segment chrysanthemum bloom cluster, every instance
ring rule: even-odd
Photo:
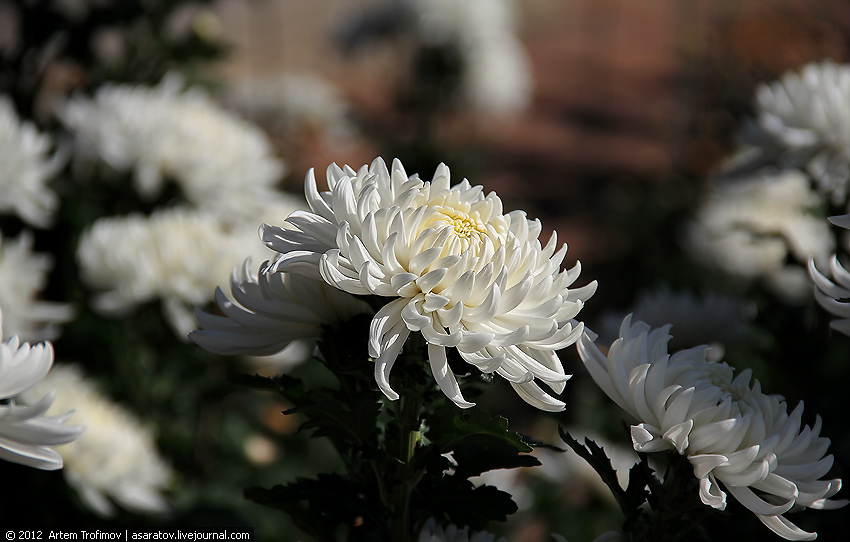
[[[790,150],[800,152],[807,161],[807,169],[817,181],[820,188],[823,192],[831,195],[835,204],[842,204],[846,200],[850,175],[850,83],[850,66],[826,61],[807,65],[799,72],[787,72],[780,80],[757,88],[756,103],[759,125]]]
[[[433,518],[429,518],[418,535],[417,542],[505,542],[504,538],[496,539],[495,535],[485,532],[475,532],[469,533],[469,527],[459,528],[455,525],[450,525],[444,528],[436,522]]]
[[[381,158],[357,171],[332,164],[326,173],[330,191],[319,193],[312,170],[304,182],[311,212],[294,212],[287,220],[289,228],[265,225],[261,233],[268,246],[282,254],[265,272],[296,272],[321,280],[353,295],[374,295],[392,298],[373,318],[369,339],[369,353],[375,360],[375,376],[380,388],[391,400],[399,397],[389,383],[390,371],[410,332],[421,332],[428,344],[429,363],[436,381],[445,394],[460,407],[473,406],[463,396],[447,360],[446,348],[456,348],[464,360],[486,373],[495,373],[507,379],[524,400],[543,410],[562,410],[565,404],[544,392],[534,380],[539,379],[560,394],[568,377],[554,351],[574,343],[584,328],[573,320],[597,286],[595,282],[574,290],[569,288],[580,274],[580,265],[560,271],[567,245],[558,249],[555,234],[543,248],[538,239],[542,227],[519,210],[503,215],[501,201],[493,192],[485,196],[481,186],[471,186],[467,180],[451,187],[449,168],[441,163],[431,182],[423,182],[415,175],[409,178],[399,160],[394,161],[391,172]]]
[[[457,48],[462,58],[462,88],[464,101],[474,108],[482,112],[494,114],[509,114],[522,110],[530,103],[532,83],[529,63],[526,53],[516,33],[516,6],[512,0],[470,0],[459,2],[452,0],[413,0],[410,4],[417,17],[416,26],[423,42],[431,46],[452,46]]]
[[[94,307],[105,314],[121,314],[142,303],[160,299],[167,319],[179,336],[183,337],[197,325],[192,315],[193,307],[209,303],[214,288],[229,277],[233,268],[249,256],[261,260],[268,259],[273,253],[257,242],[256,224],[247,224],[229,227],[211,213],[179,207],[154,212],[151,216],[135,215],[101,218],[82,234],[77,253],[82,278],[89,286],[103,291],[94,298]]]
[[[268,197],[283,171],[282,163],[272,156],[270,143],[261,130],[218,107],[203,93],[196,89],[184,91],[180,77],[166,77],[157,87],[146,87],[110,84],[99,89],[94,99],[78,96],[67,101],[59,110],[61,119],[77,139],[80,149],[97,155],[118,170],[134,169],[136,189],[143,195],[152,197],[160,192],[167,177],[178,183],[187,199],[196,206],[225,211],[242,212],[243,205]]]
[[[826,310],[839,318],[832,321],[830,325],[834,329],[846,335],[850,335],[850,289],[850,274],[834,254],[829,263],[829,270],[832,280],[818,270],[814,260],[809,260],[809,272],[815,285],[814,292],[816,301]],[[828,218],[831,223],[846,229],[850,229],[850,215],[842,215]]]
[[[32,123],[20,121],[11,101],[5,96],[0,96],[0,193],[4,194],[0,200],[0,214],[14,213],[31,226],[44,228],[50,226],[59,202],[57,196],[48,185],[48,181],[56,174],[64,161],[60,155],[50,153],[51,139],[47,136],[40,133]]]
[[[38,300],[37,296],[46,284],[47,274],[53,266],[50,255],[32,252],[33,240],[31,233],[25,232],[15,239],[5,240],[0,232],[0,309],[4,314],[2,333],[7,336],[16,335],[26,341],[52,340],[58,336],[61,329],[56,325],[72,319],[73,311],[69,305]]]
[[[815,211],[822,203],[821,197],[811,188],[805,175],[795,170],[786,170],[776,175],[762,174],[751,178],[731,181],[718,185],[710,197],[702,206],[694,223],[690,226],[685,241],[688,249],[697,260],[745,280],[760,279],[787,300],[795,301],[810,295],[810,284],[805,269],[805,263],[810,257],[819,262],[825,262],[833,250],[834,243],[827,224]]]
[[[3,317],[0,313],[0,401],[0,459],[44,470],[55,470],[63,467],[62,456],[51,447],[69,443],[79,436],[84,428],[64,423],[70,418],[71,412],[53,416],[44,416],[55,399],[51,388],[40,387],[41,394],[33,389],[39,386],[53,365],[53,350],[50,342],[32,346],[21,342],[16,335],[3,341],[2,324]],[[32,399],[29,403],[18,404],[16,397],[27,392]],[[62,411],[61,407],[55,407],[53,411]]]
[[[630,315],[623,320],[620,336],[605,356],[586,333],[578,342],[579,354],[593,379],[606,394],[639,423],[630,427],[634,448],[639,452],[674,451],[688,458],[700,483],[701,502],[720,510],[725,509],[727,491],[778,535],[790,540],[813,540],[817,534],[802,531],[782,515],[794,508],[836,508],[847,503],[827,500],[841,488],[841,480],[820,480],[832,467],[833,456],[825,455],[830,441],[820,436],[821,422],[819,416],[814,425],[801,427],[802,402],[789,414],[782,396],[762,394],[758,380],[750,386],[751,371],[747,370],[733,378],[733,368],[726,364],[706,361],[706,346],[683,350],[668,356],[669,326],[652,330],[642,322],[633,323]]]
[[[64,476],[90,509],[104,517],[111,516],[116,512],[112,500],[127,509],[139,513],[160,513],[169,510],[169,505],[161,493],[171,479],[171,470],[159,455],[150,429],[142,425],[133,414],[100,394],[93,383],[87,379],[79,367],[72,365],[56,365],[44,380],[27,392],[26,396],[37,395],[47,390],[55,390],[55,400],[50,412],[74,408],[70,420],[85,427],[86,431],[79,439],[59,450],[65,462]]]

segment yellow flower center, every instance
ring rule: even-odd
[[[465,213],[453,210],[446,214],[450,225],[458,237],[468,238],[476,233],[486,233],[486,229],[480,221],[471,217]]]

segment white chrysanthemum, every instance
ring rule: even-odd
[[[48,376],[28,393],[40,394],[47,390],[55,390],[55,401],[49,412],[75,409],[69,420],[85,427],[85,431],[79,439],[59,450],[65,462],[64,474],[69,484],[75,488],[88,507],[101,516],[112,516],[115,512],[114,502],[131,511],[139,513],[160,513],[169,510],[169,505],[161,493],[172,477],[171,469],[159,455],[152,433],[131,412],[103,396],[77,365],[56,365]]]
[[[793,301],[809,295],[810,284],[805,269],[805,263],[810,257],[819,262],[826,261],[834,246],[833,238],[825,221],[812,210],[823,204],[820,196],[812,189],[806,176],[797,170],[787,170],[775,175],[763,174],[750,178],[718,185],[699,211],[696,221],[689,228],[686,239],[687,247],[696,259],[707,265],[718,267],[728,273],[748,280],[759,278],[783,297]]]
[[[199,311],[195,314],[202,329],[191,333],[190,339],[207,350],[224,355],[250,354],[257,355],[271,355],[279,352],[298,339],[319,338],[322,334],[322,326],[344,323],[359,314],[369,314],[373,312],[366,303],[317,279],[283,272],[263,272],[265,266],[261,267],[259,273],[253,273],[250,268],[250,261],[246,260],[243,266],[234,268],[231,283],[232,301],[217,287],[215,291],[215,300],[224,317]]]
[[[50,226],[59,202],[56,195],[47,184],[60,168],[64,160],[59,154],[50,155],[51,141],[49,136],[40,133],[31,122],[21,122],[9,98],[5,96],[0,96],[0,192],[4,195],[0,199],[0,213],[13,213],[32,226],[44,228]]]
[[[435,518],[429,518],[418,535],[417,542],[506,542],[505,538],[496,539],[495,535],[485,532],[477,532],[469,533],[469,527],[459,528],[455,525],[450,525],[444,528],[433,519]]]
[[[667,288],[644,292],[638,296],[632,313],[635,319],[643,321],[652,327],[658,327],[670,324],[674,333],[670,345],[673,349],[687,348],[705,344],[710,344],[709,356],[714,360],[721,359],[725,350],[725,346],[740,340],[745,332],[748,313],[756,310],[746,305],[740,298],[714,294],[698,296],[690,292],[674,292]],[[609,314],[604,317],[600,329],[596,329],[602,343],[608,344],[618,337],[623,312],[618,315]]]
[[[179,336],[183,337],[196,326],[191,308],[210,301],[216,285],[226,281],[234,267],[250,256],[260,260],[268,259],[273,253],[257,242],[256,224],[232,226],[223,223],[210,213],[176,207],[156,212],[148,217],[140,215],[101,218],[83,233],[77,251],[82,278],[90,287],[105,291],[97,295],[93,301],[95,308],[103,313],[119,315],[142,303],[161,299],[166,317]]]
[[[595,282],[572,291],[568,287],[579,277],[580,265],[560,271],[567,245],[558,250],[555,234],[544,248],[537,239],[543,227],[520,211],[502,214],[502,202],[494,192],[484,196],[483,188],[464,181],[451,188],[449,168],[441,163],[431,182],[423,182],[416,176],[408,177],[400,161],[394,161],[391,173],[381,158],[357,171],[332,164],[326,174],[331,191],[319,193],[312,169],[306,177],[306,197],[313,212],[294,212],[286,221],[298,231],[265,225],[261,231],[267,245],[281,253],[273,267],[320,277],[340,289],[356,295],[376,295],[394,298],[373,319],[369,340],[369,354],[375,358],[375,374],[379,387],[391,400],[399,397],[389,384],[389,373],[410,332],[421,332],[427,342],[431,370],[442,391],[460,407],[472,407],[464,398],[447,360],[446,347],[456,347],[463,359],[485,373],[496,373],[508,380],[522,398],[540,409],[558,411],[565,405],[544,392],[533,380],[539,379],[560,394],[568,377],[554,351],[574,343],[584,328],[572,320],[597,288]]]
[[[198,206],[238,212],[245,201],[256,201],[266,197],[283,172],[282,163],[272,156],[270,142],[261,130],[217,106],[203,93],[196,89],[182,91],[183,83],[179,77],[166,77],[157,87],[148,87],[121,85],[107,85],[99,89],[94,99],[79,96],[69,100],[59,108],[60,118],[74,134],[83,150],[96,154],[116,169],[134,169],[136,186],[143,196],[154,196],[159,193],[166,177],[173,178],[180,186],[188,200]]]
[[[43,395],[38,398],[38,392],[33,390],[47,375],[53,364],[53,349],[49,342],[32,346],[21,342],[16,335],[4,341],[2,330],[3,315],[0,313],[0,401],[0,459],[44,470],[55,470],[63,467],[62,456],[51,447],[69,443],[79,436],[84,428],[64,423],[70,418],[71,412],[53,416],[44,416],[53,402],[54,396],[51,389],[42,390]],[[27,392],[35,397],[31,404],[17,404],[15,397]],[[53,408],[54,413],[62,408]]]
[[[817,270],[814,259],[809,261],[809,273],[815,285],[814,292],[816,301],[826,310],[839,318],[831,322],[830,327],[850,337],[850,274],[839,261],[837,255],[833,255],[829,265],[832,281]],[[850,214],[830,217],[829,221],[836,225],[846,229],[850,229]]]
[[[5,241],[0,233],[0,309],[4,314],[2,333],[7,336],[16,335],[27,341],[33,342],[54,339],[60,334],[58,325],[73,318],[73,311],[69,305],[36,300],[38,293],[44,288],[48,273],[52,266],[52,258],[46,254],[32,252],[33,239],[29,232],[24,232],[18,238]]]
[[[834,508],[847,503],[827,500],[841,488],[841,480],[820,480],[832,468],[832,455],[825,456],[830,440],[820,436],[821,422],[819,416],[813,427],[804,426],[801,430],[802,402],[789,414],[782,396],[762,394],[758,380],[750,386],[751,370],[744,370],[736,378],[730,365],[706,361],[706,346],[683,350],[668,356],[669,326],[652,330],[641,321],[633,324],[629,315],[623,321],[620,338],[613,343],[606,357],[585,333],[578,343],[578,351],[591,376],[604,392],[639,423],[630,427],[634,448],[641,452],[672,450],[688,457],[700,482],[700,497],[705,504],[721,510],[726,507],[726,490],[778,535],[790,540],[812,540],[817,535],[803,531],[782,516],[793,508]]]
[[[484,112],[499,114],[515,113],[525,108],[531,101],[531,71],[525,50],[516,34],[516,6],[512,0],[468,0],[461,2],[453,0],[411,0],[410,3],[417,17],[417,26],[422,41],[430,45],[457,47],[462,58],[462,89],[465,101],[474,108]]]
[[[758,88],[756,95],[759,125],[789,148],[811,150],[814,154],[808,163],[807,168],[824,192],[832,195],[834,203],[841,204],[846,200],[850,175],[850,83],[850,66],[826,61],[807,65],[799,72],[787,72],[780,80]]]

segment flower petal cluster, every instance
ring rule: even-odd
[[[469,0],[462,2],[450,0],[415,0],[409,3],[416,16],[416,25],[422,41],[429,46],[455,47],[462,58],[461,88],[464,102],[480,112],[501,115],[516,113],[527,107],[531,100],[532,83],[531,70],[525,49],[517,35],[517,7],[512,0]]]
[[[160,513],[169,510],[169,505],[161,493],[172,477],[171,469],[159,455],[151,431],[126,409],[103,396],[77,365],[56,365],[48,376],[23,396],[37,395],[47,390],[55,390],[55,400],[50,412],[75,408],[70,420],[85,427],[85,432],[74,442],[59,449],[65,463],[64,475],[69,484],[75,488],[88,507],[101,516],[108,517],[115,514],[114,501],[129,510],[139,513]]]
[[[724,510],[728,492],[778,535],[790,540],[812,540],[817,534],[802,531],[782,515],[793,508],[834,508],[847,503],[829,500],[841,487],[841,480],[820,480],[831,469],[833,457],[825,454],[830,440],[820,436],[821,422],[819,416],[813,426],[801,426],[802,402],[790,413],[782,396],[762,394],[758,380],[750,384],[751,370],[744,370],[736,378],[730,365],[706,361],[706,346],[684,350],[668,355],[669,326],[653,329],[642,322],[632,322],[630,314],[623,321],[619,338],[612,344],[606,357],[586,333],[578,342],[578,351],[591,376],[604,392],[639,423],[630,427],[634,449],[640,452],[674,451],[688,458],[700,483],[700,496],[703,503]]]
[[[833,255],[829,264],[829,272],[833,280],[831,280],[817,269],[814,259],[809,261],[809,273],[815,285],[814,292],[816,301],[826,310],[839,318],[831,322],[830,327],[850,337],[850,303],[846,300],[850,299],[850,273],[839,261],[837,255]],[[846,229],[850,229],[850,214],[830,217],[829,221],[836,225]]]
[[[201,329],[190,333],[189,338],[204,349],[223,355],[251,354],[263,356],[279,353],[294,340],[320,338],[323,326],[343,323],[357,315],[374,313],[368,304],[319,280],[300,275],[280,272],[264,272],[265,266],[261,266],[259,272],[251,272],[250,259],[245,261],[243,266],[234,268],[231,280],[232,299],[228,298],[220,288],[216,288],[215,297],[217,305],[223,316],[197,311],[196,316]]]
[[[282,163],[271,155],[271,143],[260,129],[223,110],[197,89],[183,90],[183,81],[177,76],[167,76],[157,87],[150,87],[109,84],[100,88],[93,99],[81,96],[71,98],[59,108],[60,118],[77,139],[78,144],[84,152],[97,155],[118,170],[134,169],[136,189],[145,197],[155,197],[161,190],[167,177],[178,183],[187,199],[196,206],[223,211],[239,211],[244,202],[263,200],[284,171]]]
[[[703,203],[694,222],[690,226],[685,240],[687,248],[698,261],[746,280],[761,279],[772,289],[789,301],[804,299],[810,293],[810,284],[805,269],[805,263],[810,257],[819,262],[825,261],[834,249],[833,238],[821,216],[813,212],[822,202],[821,198],[810,186],[807,177],[798,170],[786,170],[776,174],[762,173],[750,178],[731,181],[717,185],[708,200]]]
[[[459,528],[455,525],[450,525],[445,528],[438,524],[434,518],[429,518],[424,525],[417,538],[417,542],[506,542],[505,538],[496,539],[495,535],[485,532],[469,532],[469,527]]]
[[[51,389],[43,389],[43,396],[36,396],[30,404],[18,404],[15,398],[24,393],[33,393],[33,389],[42,382],[53,364],[53,346],[48,342],[32,346],[21,342],[16,335],[4,341],[0,330],[0,397],[3,401],[0,405],[0,459],[44,470],[55,470],[63,467],[62,456],[52,447],[69,443],[79,436],[84,428],[64,423],[70,418],[71,413],[54,416],[44,416],[55,399]]]
[[[58,324],[69,321],[73,316],[73,310],[69,305],[38,300],[37,296],[46,284],[48,273],[52,267],[52,258],[47,254],[32,252],[33,238],[30,232],[24,232],[15,239],[7,240],[0,233],[0,309],[4,314],[2,331],[5,336],[18,335],[22,340],[32,342],[55,339],[60,331]]]
[[[534,380],[539,379],[560,394],[568,377],[554,351],[576,342],[584,327],[572,321],[596,289],[596,282],[574,290],[569,288],[580,274],[580,265],[560,271],[567,247],[558,248],[555,234],[543,248],[538,238],[542,228],[539,221],[530,221],[522,210],[503,214],[502,203],[495,193],[484,195],[482,186],[471,186],[467,180],[451,187],[449,167],[439,165],[431,182],[423,182],[416,175],[408,177],[400,161],[394,160],[391,172],[381,158],[357,170],[332,164],[326,173],[330,191],[319,193],[312,169],[305,180],[307,200],[313,212],[295,212],[287,219],[290,229],[265,225],[261,234],[269,247],[281,253],[270,269],[308,274],[354,295],[375,295],[394,298],[374,315],[369,338],[369,354],[375,358],[375,376],[381,390],[392,400],[399,397],[389,384],[389,373],[410,332],[420,332],[427,342],[431,370],[442,391],[461,408],[473,406],[463,396],[447,360],[446,348],[456,348],[463,359],[483,372],[500,374],[528,403],[545,410],[563,410],[564,404],[544,392]]]
[[[31,122],[21,122],[8,96],[0,96],[0,192],[3,196],[0,200],[0,213],[14,213],[29,225],[42,228],[50,226],[59,202],[57,196],[48,185],[48,181],[55,175],[65,161],[59,153],[50,154],[51,140],[49,136],[40,133]]]
[[[77,250],[82,279],[88,286],[102,291],[92,300],[96,309],[106,314],[121,314],[142,303],[160,300],[168,320],[179,336],[183,337],[196,326],[191,307],[208,303],[216,285],[227,280],[233,268],[249,256],[264,260],[275,254],[258,243],[255,225],[230,226],[211,213],[183,207],[174,207],[154,212],[151,216],[134,215],[100,218],[82,234]]]
[[[811,155],[807,165],[808,170],[818,182],[822,192],[832,195],[834,203],[841,204],[846,200],[850,175],[850,132],[847,128],[850,124],[850,65],[826,61],[807,65],[799,72],[787,72],[780,80],[758,87],[756,95],[756,105],[759,125],[789,149],[810,151]]]

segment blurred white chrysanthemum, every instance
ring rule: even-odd
[[[495,535],[485,532],[476,532],[470,533],[468,527],[460,528],[452,524],[444,528],[433,519],[435,518],[429,518],[424,525],[417,538],[417,542],[506,542],[505,538],[496,538]]]
[[[257,201],[267,197],[273,185],[280,179],[283,169],[281,162],[273,157],[270,142],[261,130],[217,106],[202,92],[196,89],[183,90],[182,78],[166,77],[157,87],[147,87],[110,84],[99,89],[94,99],[78,96],[68,100],[59,109],[59,116],[76,138],[82,151],[98,155],[116,169],[134,169],[137,190],[144,196],[151,197],[159,193],[166,178],[171,178],[178,183],[187,199],[195,205],[221,211],[243,212],[240,208],[245,202]]]
[[[699,211],[696,221],[689,228],[685,241],[688,249],[698,261],[747,280],[759,278],[775,291],[790,301],[795,301],[810,295],[810,283],[805,270],[805,263],[810,257],[819,262],[826,261],[834,246],[834,240],[825,221],[812,210],[823,204],[820,196],[811,188],[805,175],[796,170],[787,170],[775,175],[763,174],[750,178],[718,185]]]
[[[794,507],[822,509],[842,506],[847,503],[827,500],[841,488],[841,480],[820,480],[832,468],[832,455],[825,456],[830,440],[820,436],[821,422],[819,416],[813,427],[804,426],[801,430],[802,402],[789,414],[782,396],[762,394],[758,380],[750,386],[751,370],[745,370],[735,378],[730,365],[706,361],[706,346],[679,351],[670,356],[667,349],[669,325],[653,330],[642,322],[632,323],[631,315],[623,320],[620,337],[612,345],[606,357],[585,333],[578,343],[578,351],[591,376],[604,392],[639,423],[630,427],[634,448],[641,453],[672,450],[688,457],[700,482],[700,497],[705,504],[721,510],[726,507],[726,490],[778,535],[790,540],[812,540],[816,533],[806,533],[782,516]]]
[[[687,348],[705,344],[710,345],[709,356],[713,361],[722,358],[726,345],[732,344],[741,339],[746,331],[747,319],[755,309],[738,298],[716,294],[698,296],[690,292],[674,292],[667,288],[640,293],[631,312],[634,318],[654,327],[670,324],[674,333],[669,346],[675,349]],[[609,344],[618,337],[623,313],[617,314],[612,313],[605,316],[599,329],[594,329],[599,335],[599,341],[605,344]]]
[[[305,181],[307,200],[313,212],[295,212],[287,219],[290,229],[265,225],[261,232],[268,246],[281,253],[270,271],[283,270],[307,274],[355,295],[375,295],[394,298],[374,316],[369,339],[369,354],[375,358],[375,377],[381,389],[390,400],[399,397],[389,384],[389,373],[410,332],[421,332],[427,342],[431,370],[442,391],[460,407],[469,407],[447,362],[446,348],[456,347],[462,358],[483,372],[496,373],[508,380],[523,400],[543,410],[563,410],[564,404],[546,393],[533,381],[538,378],[559,394],[568,378],[555,351],[576,342],[584,327],[573,320],[597,287],[595,282],[572,291],[568,287],[579,277],[580,265],[560,271],[567,245],[558,250],[555,234],[544,248],[538,240],[542,227],[519,210],[502,215],[502,202],[494,192],[484,196],[482,186],[472,186],[466,180],[451,188],[449,168],[441,163],[431,182],[423,182],[415,175],[408,178],[400,161],[394,160],[391,173],[381,158],[357,171],[332,164],[326,174],[331,191],[319,193],[312,169]]]
[[[87,506],[101,516],[108,517],[115,514],[114,502],[131,511],[139,513],[160,513],[169,510],[169,505],[161,493],[171,479],[171,469],[160,456],[151,431],[126,409],[104,397],[77,365],[55,365],[49,375],[25,395],[41,394],[48,390],[55,390],[55,400],[49,412],[75,409],[69,420],[86,428],[85,432],[74,442],[59,449],[65,463],[64,475],[69,484],[75,488]]]
[[[479,111],[497,114],[509,114],[524,109],[531,100],[531,71],[526,53],[516,33],[517,8],[513,0],[468,0],[461,2],[453,0],[409,0],[416,17],[416,25],[422,42],[432,46],[457,46],[462,62],[462,89],[466,103]]]
[[[253,119],[259,119],[279,125],[288,130],[296,129],[304,125],[320,127],[328,131],[331,135],[343,137],[351,134],[355,129],[348,117],[348,107],[337,89],[326,80],[314,74],[281,74],[275,76],[246,78],[235,81],[229,90],[226,101],[238,110]]]
[[[778,81],[760,86],[755,94],[759,125],[790,149],[805,149],[813,153],[807,165],[807,169],[817,181],[820,188],[824,193],[831,194],[834,203],[841,204],[846,200],[850,175],[850,73],[850,65],[840,65],[830,61],[807,64],[800,72],[788,72]]]
[[[57,172],[65,160],[59,153],[50,155],[51,138],[38,132],[37,128],[30,122],[21,122],[10,99],[5,96],[0,96],[0,191],[4,195],[0,199],[0,214],[14,213],[27,223],[33,226],[42,228],[50,226],[59,202],[57,196],[48,186],[48,182]]]
[[[850,273],[839,261],[837,255],[833,255],[829,265],[832,281],[817,270],[814,259],[809,261],[809,273],[815,285],[814,292],[816,301],[826,310],[839,318],[831,322],[830,327],[850,337]],[[850,229],[850,214],[828,218],[831,223],[846,229]]]
[[[55,470],[63,467],[62,456],[51,447],[68,443],[79,437],[84,428],[64,423],[70,418],[71,412],[53,416],[44,416],[53,402],[54,397],[52,391],[41,386],[42,396],[38,398],[38,391],[34,390],[49,372],[53,363],[53,349],[49,342],[32,346],[21,342],[16,335],[3,341],[2,322],[4,316],[0,313],[0,459],[44,470]],[[17,404],[15,397],[25,393],[35,397],[31,404]],[[54,412],[61,410],[60,406],[53,408]]]
[[[33,240],[31,232],[24,232],[17,239],[5,240],[0,232],[0,309],[4,314],[2,333],[7,336],[17,335],[25,341],[33,342],[55,339],[59,334],[60,330],[57,324],[66,322],[73,317],[73,311],[70,305],[36,300],[38,293],[44,288],[47,278],[47,274],[52,267],[51,255],[32,252]]]
[[[257,274],[250,270],[250,261],[246,260],[243,266],[234,268],[231,283],[232,301],[217,287],[215,293],[216,301],[223,317],[198,311],[196,315],[201,329],[190,334],[190,339],[207,350],[224,355],[248,354],[259,355],[277,354],[297,339],[318,338],[322,335],[322,326],[344,323],[358,314],[369,314],[373,312],[365,302],[333,287],[321,280],[283,272],[264,272],[263,266]]]
[[[77,250],[82,280],[91,287],[104,291],[94,298],[94,307],[102,313],[119,315],[142,303],[160,300],[167,319],[179,336],[183,337],[196,326],[192,313],[193,307],[209,302],[217,285],[227,280],[233,268],[249,256],[263,261],[273,254],[258,242],[256,225],[240,225],[236,227],[224,224],[212,213],[176,207],[155,212],[150,216],[135,215],[101,218],[82,234]]]

